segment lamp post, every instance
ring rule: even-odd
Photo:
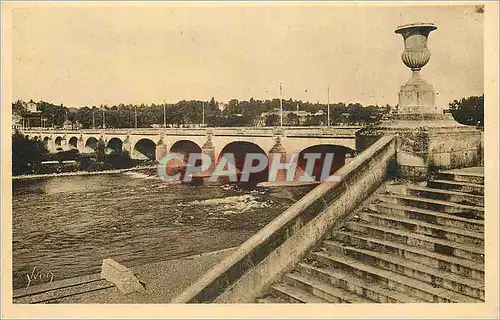
[[[282,128],[283,124],[283,112],[282,95],[282,84],[280,81],[280,125]]]
[[[134,111],[135,125],[135,129],[137,129],[137,105],[135,105]]]
[[[205,102],[203,102],[202,107],[202,125],[204,128],[205,120]]]
[[[166,128],[166,105],[164,100],[163,109],[163,127]]]
[[[95,129],[95,110],[93,107],[92,112],[92,129]]]
[[[103,107],[103,112],[102,110],[103,114],[103,125],[102,126],[104,130],[106,128],[105,121],[105,107]]]
[[[331,126],[330,125],[330,112],[329,95],[329,85],[327,88],[327,127]]]

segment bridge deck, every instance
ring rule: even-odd
[[[142,128],[135,129],[131,128],[105,129],[87,129],[75,130],[44,128],[37,128],[21,129],[21,132],[27,132],[25,133],[64,134],[78,133],[85,134],[118,134],[141,135],[154,135],[158,134],[173,135],[204,135],[208,134],[230,136],[235,135],[272,136],[281,133],[287,136],[305,137],[314,136],[333,136],[354,137],[362,127],[344,126],[331,127],[245,127],[217,128]]]

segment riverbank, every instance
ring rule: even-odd
[[[96,171],[86,171],[64,172],[60,173],[40,174],[33,174],[13,176],[12,177],[13,180],[17,180],[32,179],[50,177],[74,176],[98,175],[109,174],[124,173],[122,172],[136,171],[146,169],[153,169],[157,166],[153,165],[148,166],[138,166],[130,168],[122,169],[116,169]]]
[[[130,267],[138,279],[144,285],[145,290],[125,295],[109,282],[103,280],[101,285],[88,286],[88,284],[100,280],[99,274],[80,277],[32,286],[27,290],[23,288],[14,291],[13,303],[50,303],[73,304],[96,303],[102,304],[109,303],[129,304],[134,303],[167,303],[198,278],[216,264],[233,252],[237,248],[230,248],[221,250],[170,260]],[[82,292],[77,283],[86,283],[88,289]]]

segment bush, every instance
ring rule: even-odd
[[[29,174],[38,172],[42,159],[46,152],[42,141],[29,140],[23,135],[16,131],[12,137],[12,175]]]
[[[475,125],[483,127],[484,125],[484,95],[479,96],[472,96],[467,98],[463,98],[459,101],[456,100],[449,104],[451,113],[456,121],[462,124],[469,125]]]

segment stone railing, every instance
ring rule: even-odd
[[[384,136],[335,173],[342,178],[339,182],[324,182],[310,192],[245,242],[233,253],[206,273],[177,297],[171,303],[201,303],[205,302],[234,303],[252,302],[283,274],[288,271],[311,249],[318,243],[331,228],[337,226],[365,199],[382,184],[395,162],[396,144],[394,136]]]
[[[327,136],[354,137],[356,133],[361,127],[342,126],[337,127],[221,127],[199,128],[126,128],[100,129],[78,129],[71,130],[47,128],[39,128],[21,129],[21,132],[55,134],[105,134],[103,133],[112,134],[157,135],[163,134],[170,135],[205,135],[209,132],[214,135],[218,136],[231,135],[246,135],[267,136],[280,135],[300,137],[321,136]]]

